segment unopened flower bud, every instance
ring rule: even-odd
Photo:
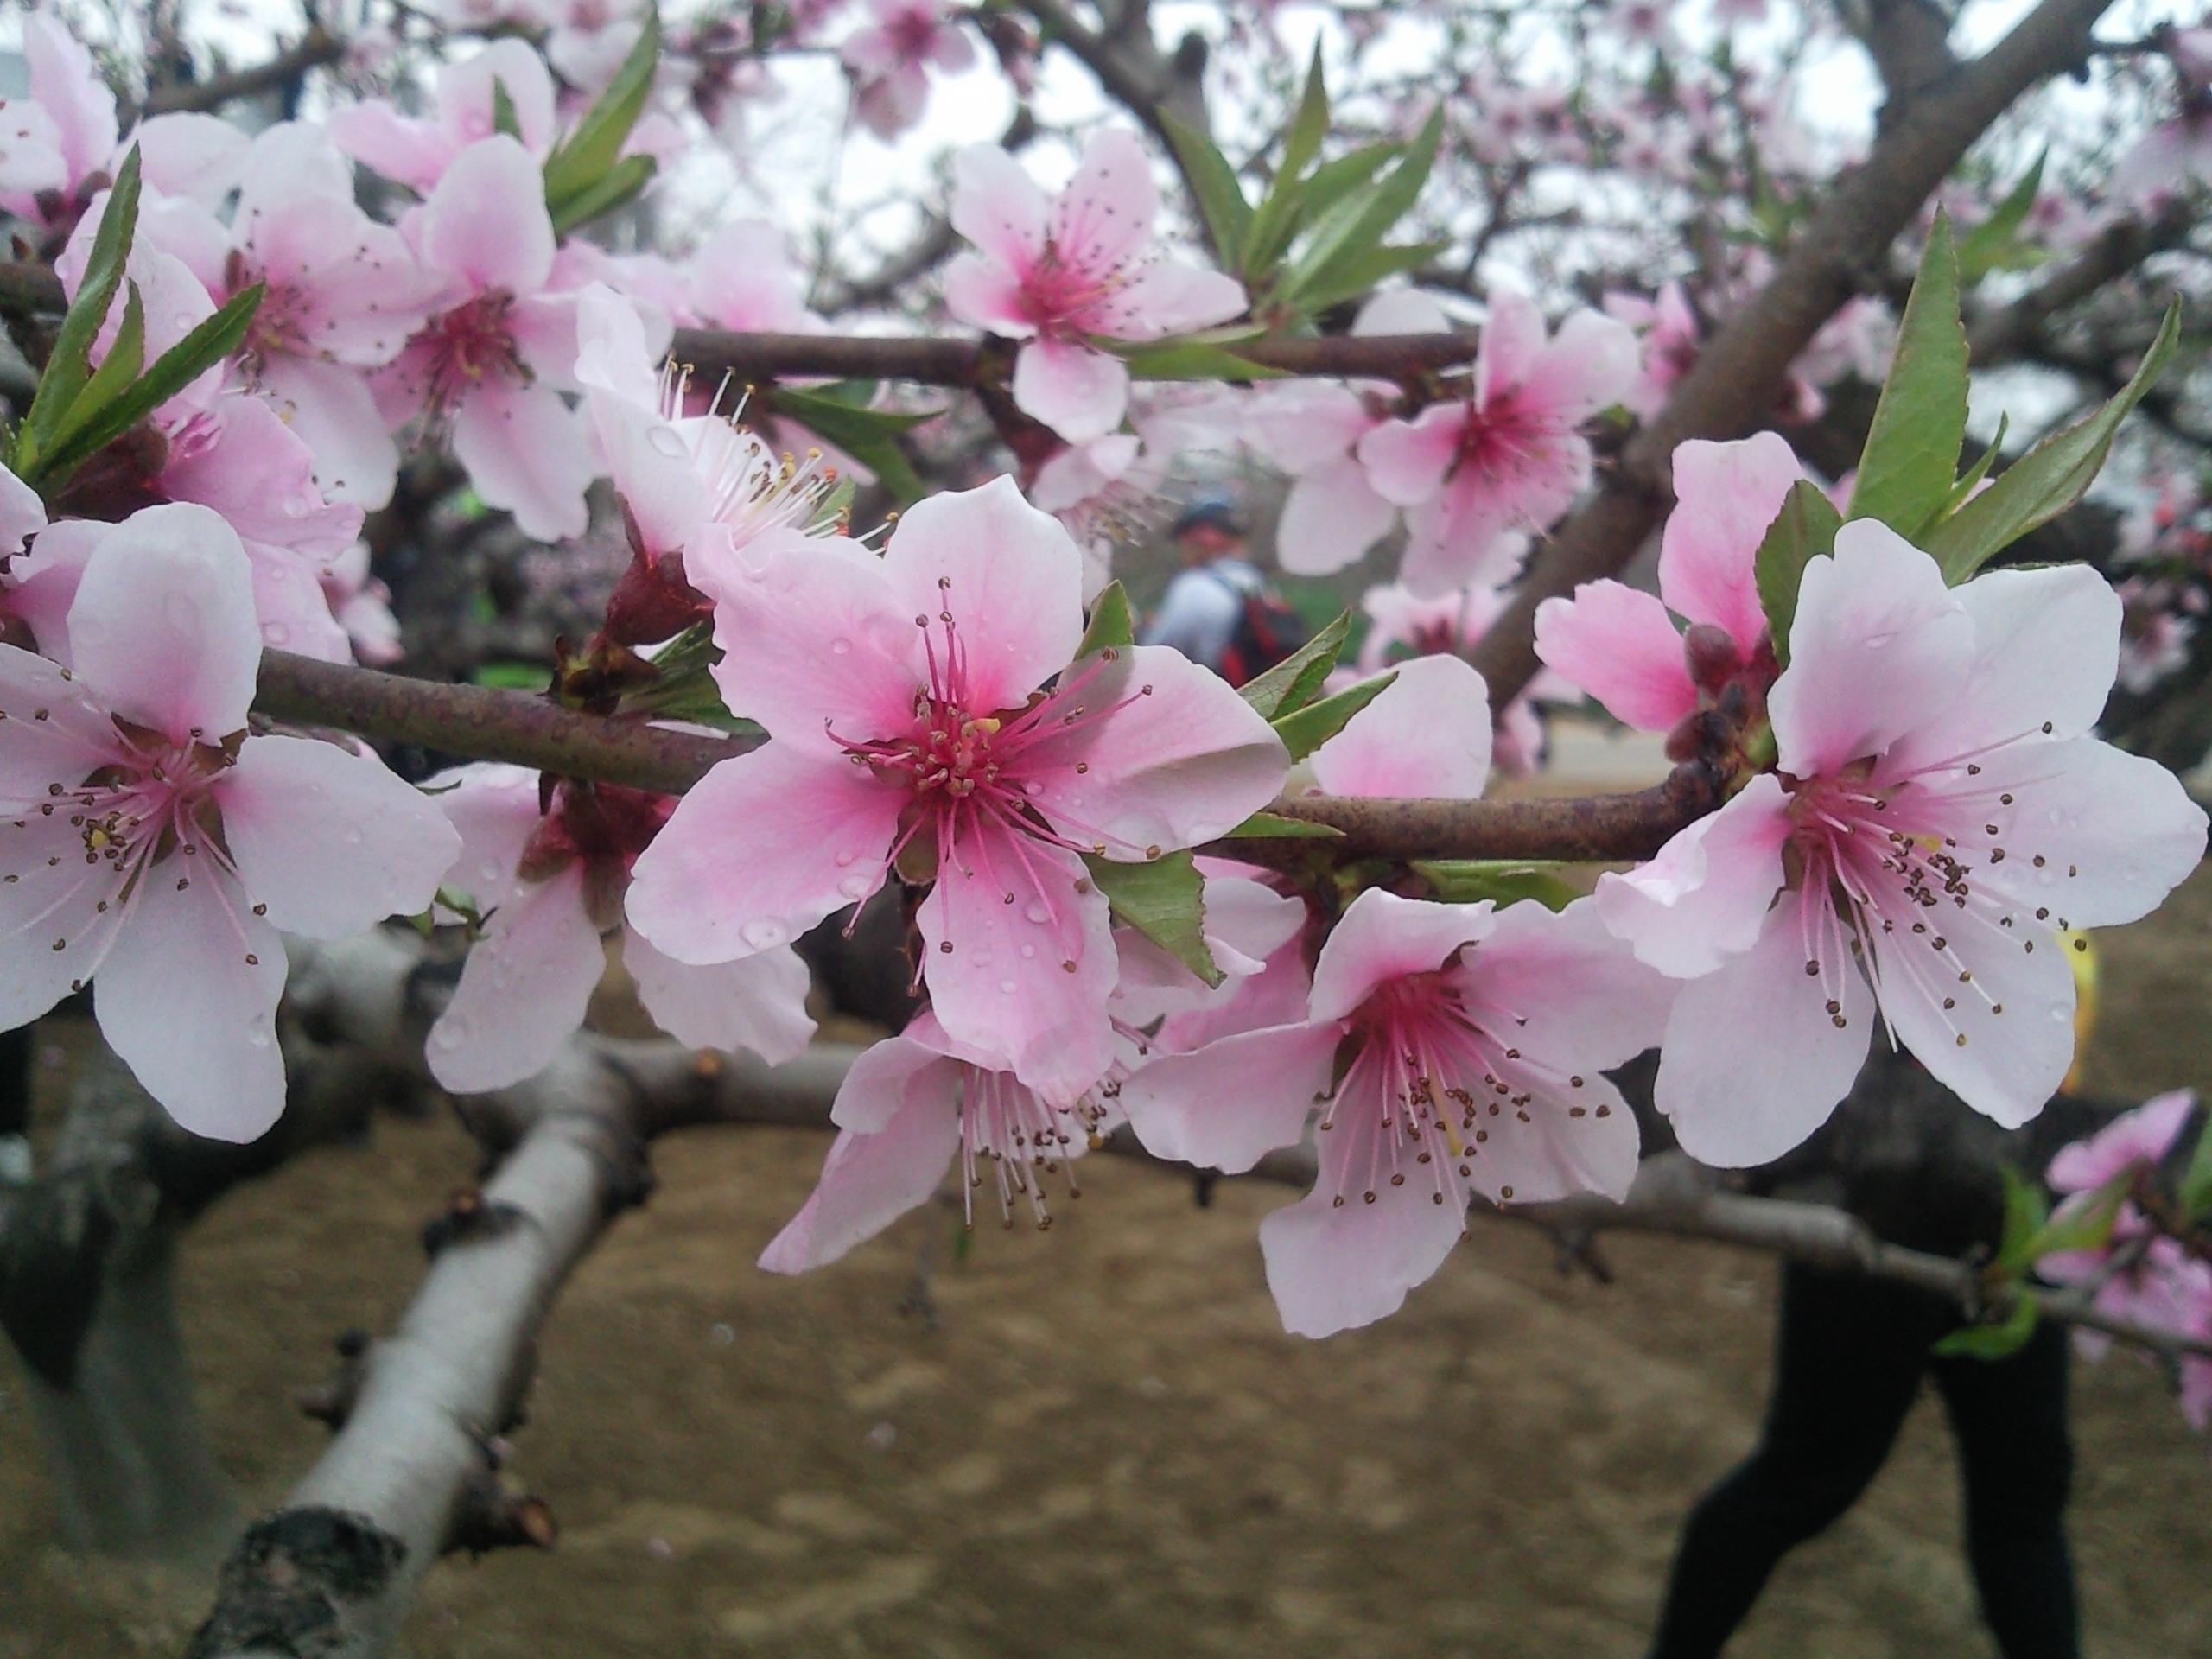
[[[1741,658],[1733,638],[1725,630],[1710,623],[1693,624],[1683,635],[1684,660],[1692,682],[1701,690],[1715,696],[1741,666]]]

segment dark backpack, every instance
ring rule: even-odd
[[[1239,613],[1217,670],[1231,686],[1242,686],[1293,655],[1310,640],[1311,632],[1301,615],[1277,592],[1265,582],[1248,588],[1230,582],[1224,575],[1219,578],[1235,592],[1240,602]]]

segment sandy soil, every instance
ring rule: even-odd
[[[1771,1269],[1719,1248],[1612,1241],[1613,1287],[1559,1275],[1541,1238],[1488,1225],[1398,1319],[1319,1345],[1282,1336],[1263,1293],[1253,1228],[1281,1191],[1231,1185],[1202,1211],[1182,1178],[1126,1164],[1097,1168],[1050,1235],[980,1230],[964,1252],[950,1211],[922,1212],[837,1268],[793,1282],[756,1274],[749,1262],[806,1191],[825,1142],[803,1132],[730,1131],[687,1135],[659,1149],[662,1191],[587,1263],[555,1314],[515,1472],[550,1502],[564,1529],[556,1552],[446,1564],[432,1578],[411,1637],[429,1659],[584,1659],[588,1656],[1343,1655],[1637,1656],[1682,1509],[1747,1446],[1764,1393]],[[470,1148],[448,1125],[394,1123],[370,1153],[329,1151],[232,1200],[196,1231],[184,1265],[184,1318],[221,1460],[253,1504],[273,1503],[316,1452],[323,1431],[292,1412],[291,1391],[323,1377],[334,1332],[391,1321],[420,1270],[415,1230],[471,1168]],[[2147,1367],[2117,1359],[2075,1372],[2082,1470],[2073,1520],[2093,1655],[2212,1656],[2212,1465]],[[1986,1654],[1958,1550],[1954,1462],[1935,1402],[1925,1399],[1871,1496],[1840,1528],[1788,1562],[1734,1650],[1745,1659],[1863,1659]],[[74,1560],[59,1552],[13,1360],[0,1359],[0,1657],[173,1653],[205,1605],[208,1586],[180,1575]],[[2200,880],[2158,921],[2107,940],[2106,1019],[2093,1082],[2117,1093],[2212,1082],[2205,944],[2212,883]],[[926,1263],[935,1323],[910,1309]]]

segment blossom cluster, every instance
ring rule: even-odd
[[[1964,391],[1932,499],[1887,512],[1828,500],[1782,433],[1676,447],[1655,593],[1600,580],[1537,610],[1538,676],[1500,709],[1468,658],[1529,553],[1589,492],[1606,438],[1656,413],[1768,265],[1761,252],[1558,317],[1509,281],[1487,285],[1471,352],[1389,378],[1261,379],[1234,348],[1357,302],[1351,340],[1459,333],[1460,302],[1382,282],[1422,250],[1340,235],[1310,152],[1258,204],[1206,202],[1211,262],[1165,235],[1155,157],[1133,130],[1093,131],[1057,195],[1001,146],[963,150],[950,180],[944,309],[984,335],[985,402],[1013,462],[853,534],[855,478],[908,466],[887,437],[918,417],[854,386],[711,387],[668,357],[679,327],[789,335],[823,329],[776,231],[741,220],[677,260],[584,236],[727,110],[760,43],[693,24],[656,54],[657,20],[536,0],[464,0],[447,21],[498,37],[440,67],[425,101],[367,96],[246,136],[207,116],[154,116],[125,132],[90,54],[48,15],[24,22],[31,95],[1,110],[0,202],[50,259],[73,308],[58,339],[35,401],[0,474],[0,910],[16,944],[0,1012],[19,1025],[88,986],[108,1042],[188,1128],[251,1139],[282,1111],[283,933],[327,938],[400,914],[466,930],[466,963],[426,1042],[429,1071],[452,1091],[497,1090],[542,1072],[582,1022],[613,944],[645,1013],[680,1043],[789,1059],[814,1036],[802,937],[869,905],[896,909],[925,1009],[850,1069],[819,1185],[760,1260],[779,1272],[829,1263],[959,1179],[1043,1221],[1071,1163],[1121,1129],[1155,1156],[1233,1173],[1312,1144],[1313,1189],[1261,1227],[1268,1283],[1289,1330],[1318,1337],[1384,1318],[1440,1267],[1475,1206],[1627,1194],[1643,1143],[1611,1071],[1658,1047],[1656,1103],[1684,1149],[1723,1167],[1766,1162],[1805,1141],[1848,1090],[1878,1027],[1970,1106],[2009,1126],[2038,1111],[2073,1059],[2072,948],[2156,906],[2202,856],[2206,817],[2170,772],[2094,735],[2114,680],[2148,685],[2188,639],[2177,566],[2202,556],[2179,504],[2134,534],[2145,569],[2120,592],[2087,566],[1991,569],[1948,555]],[[363,537],[407,471],[449,467],[528,538],[562,541],[615,519],[629,560],[591,638],[560,645],[550,696],[588,715],[707,725],[741,742],[682,794],[480,760],[407,785],[358,742],[249,717],[268,652],[389,662],[400,649]],[[1528,898],[1429,861],[1281,855],[1301,801],[1482,798],[1494,772],[1533,770],[1544,741],[1531,702],[1591,699],[1695,772],[1726,803],[1592,888]],[[1351,668],[1340,628],[1245,688],[1133,632],[1112,562],[1192,452],[1259,457],[1289,480],[1277,540],[1286,571],[1323,578],[1392,550]],[[983,41],[1020,75],[1024,42],[944,0],[879,0],[836,47],[862,127],[896,135]],[[1638,148],[1655,177],[1695,173],[1726,127],[1695,81],[1592,132],[1573,105],[1497,84],[1464,141],[1478,157]],[[1893,340],[1886,312],[1856,301],[1799,358],[1773,427],[1809,419],[1833,380],[1882,378]],[[1440,148],[1442,117],[1336,164],[1418,185]],[[121,388],[149,389],[138,415],[89,455],[51,461]],[[825,45],[827,7],[792,7],[779,41]],[[1808,496],[1834,523],[1774,574]],[[2163,1270],[2153,1243],[2104,1288]],[[1702,101],[1694,142],[1664,136]]]

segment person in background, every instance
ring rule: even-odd
[[[1233,685],[1243,683],[1294,653],[1309,637],[1302,620],[1247,556],[1247,531],[1235,502],[1219,494],[1196,499],[1175,522],[1171,533],[1185,567],[1172,580],[1157,609],[1140,635],[1140,644],[1170,646],[1219,673]]]

